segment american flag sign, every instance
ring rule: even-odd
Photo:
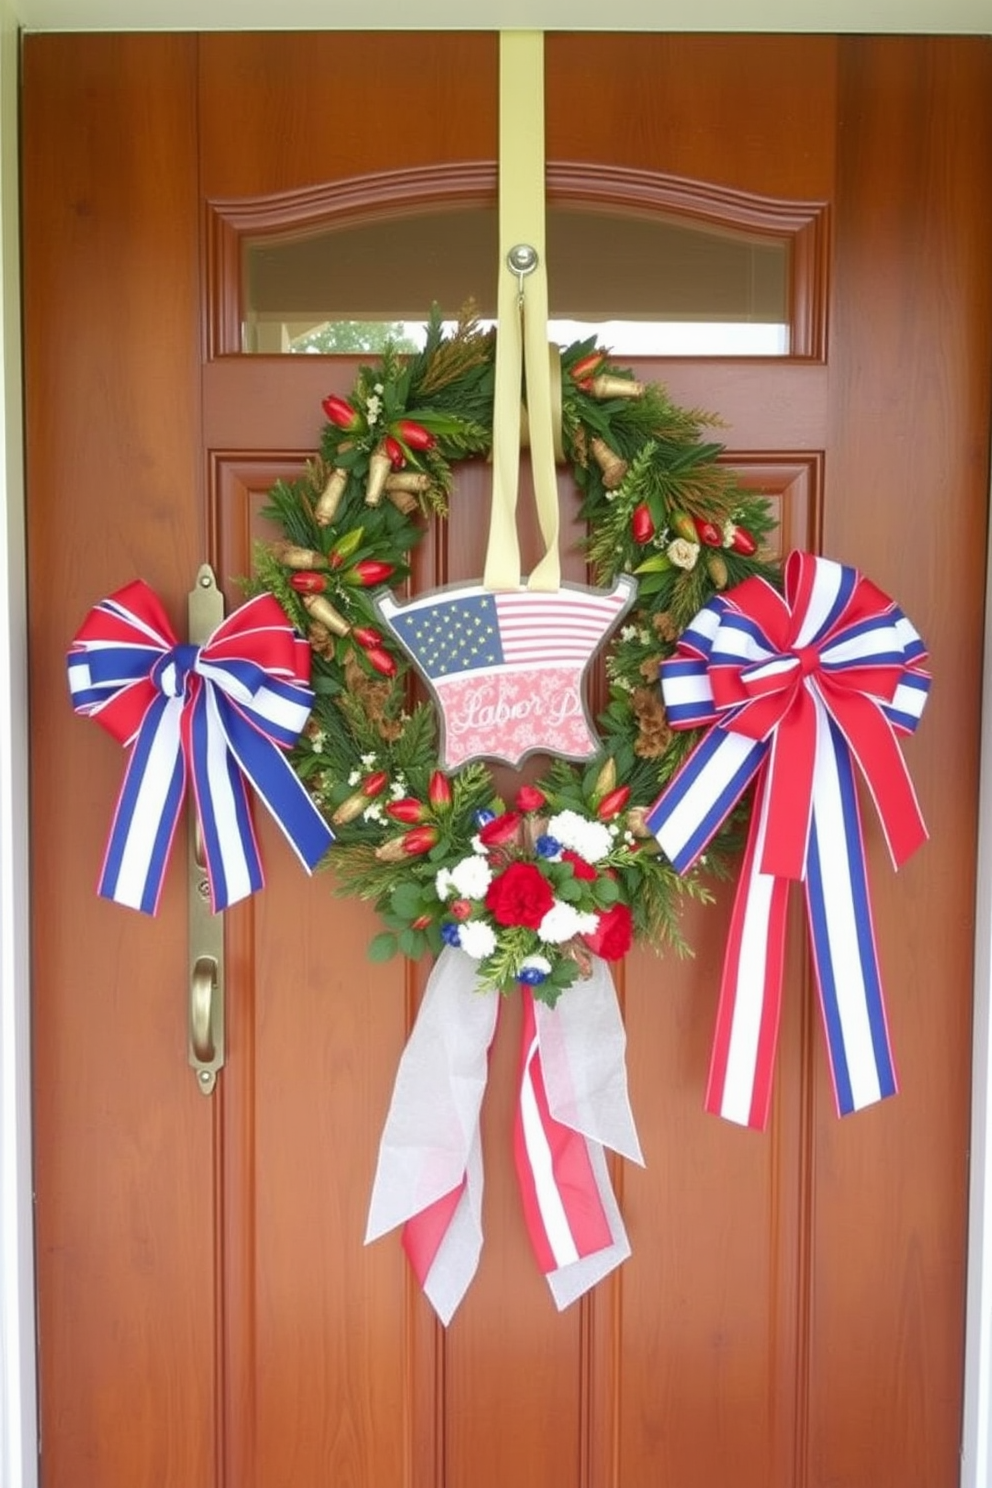
[[[400,606],[389,594],[376,602],[381,617],[428,682],[436,698],[442,722],[442,762],[447,769],[455,768],[474,758],[499,758],[515,766],[528,754],[543,750],[577,760],[591,757],[599,747],[584,704],[583,675],[597,649],[635,599],[636,581],[622,574],[611,592],[572,584],[553,591],[489,591],[478,585],[449,587]]]

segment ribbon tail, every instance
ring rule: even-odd
[[[283,753],[231,705],[226,703],[224,710],[225,729],[230,748],[241,769],[265,805],[304,867],[312,872],[335,840],[333,832]]]
[[[402,1232],[402,1244],[419,1283],[443,1325],[447,1326],[464,1297],[477,1270],[483,1243],[482,1217],[483,1171],[481,1137],[477,1126],[472,1138],[462,1183],[406,1222]]]
[[[775,1056],[780,1020],[789,880],[761,872],[768,812],[768,781],[764,774],[757,787],[751,826],[731,918],[704,1109],[731,1121],[758,1130],[765,1128],[770,1107]]]
[[[431,973],[418,1015],[399,1065],[381,1141],[369,1209],[366,1244],[400,1225],[405,1226],[404,1246],[430,1301],[446,1325],[461,1301],[476,1271],[482,1243],[481,1204],[483,1181],[479,1119],[488,1073],[488,1051],[495,1032],[499,998],[476,992],[474,962],[463,952],[446,946]]]
[[[897,1093],[898,1086],[887,1023],[871,909],[861,819],[850,751],[837,725],[821,709],[806,897],[816,976],[838,1115],[845,1115]]]
[[[610,974],[598,959],[591,983],[583,985],[581,998],[565,999],[555,1010],[536,1005],[530,990],[524,990],[520,1093],[515,1124],[514,1153],[527,1228],[536,1257],[560,1310],[571,1304],[629,1256],[630,1247],[607,1169],[604,1142],[642,1162],[627,1096],[623,1056],[625,1040]],[[570,1005],[573,1013],[561,1019],[561,1008]],[[588,996],[589,1019],[582,1018]]]
[[[182,718],[188,759],[190,764],[211,897],[211,908],[216,914],[258,890],[263,884],[262,866],[244,780],[228,741],[220,695],[210,683],[200,685],[195,699]]]
[[[113,818],[98,887],[99,896],[149,914],[156,914],[172,843],[186,789],[186,771],[181,744],[181,703],[160,697],[150,707],[132,749]]]
[[[725,729],[717,725],[707,731],[674,779],[667,785],[646,816],[646,824],[678,872],[685,873],[702,852],[732,809],[763,762],[768,751],[768,744]]]

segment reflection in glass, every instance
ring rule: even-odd
[[[546,219],[552,341],[562,344],[594,334],[619,355],[783,355],[789,352],[788,298],[789,242],[652,214],[612,213],[551,205]],[[435,298],[451,314],[472,298],[484,320],[495,314],[498,227],[495,207],[425,212],[354,224],[290,239],[249,241],[246,248],[243,350],[251,352],[349,354],[378,351],[388,338],[409,351],[422,345],[423,314]]]

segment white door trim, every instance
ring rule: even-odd
[[[29,990],[27,644],[24,515],[18,189],[18,34],[16,20],[5,0],[0,7],[0,382],[0,513],[3,519],[0,573],[0,798],[0,1483],[36,1488],[38,1477],[30,1079]]]

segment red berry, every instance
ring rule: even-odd
[[[441,770],[435,770],[431,776],[428,788],[428,798],[431,804],[435,807],[443,808],[452,805],[452,788],[448,778]]]
[[[655,535],[655,524],[649,506],[645,503],[640,503],[633,511],[631,519],[631,533],[635,542],[642,545],[648,543]]]
[[[371,627],[353,627],[351,634],[354,640],[361,646],[365,648],[376,647],[381,645],[383,637],[378,631]]]
[[[577,361],[571,369],[570,374],[574,381],[581,386],[585,380],[586,384],[600,368],[605,358],[603,352],[593,351]]]
[[[327,586],[326,576],[312,572],[296,572],[290,576],[290,584],[296,592],[303,594],[318,594],[324,591]]]
[[[349,430],[356,429],[360,423],[360,416],[353,406],[347,400],[332,394],[323,399],[322,408],[330,422],[342,429]]]
[[[436,443],[436,437],[421,425],[413,420],[402,420],[395,426],[400,439],[412,450],[422,451],[432,448]]]
[[[403,851],[409,855],[418,855],[430,851],[437,843],[439,836],[437,828],[429,825],[415,827],[404,835],[402,839]]]
[[[716,524],[700,517],[694,515],[693,522],[700,543],[713,547],[722,547],[722,532]]]
[[[758,544],[756,539],[748,530],[741,527],[735,526],[730,546],[733,551],[744,556],[751,556],[756,552]]]
[[[370,647],[365,652],[366,658],[374,670],[387,677],[393,677],[397,670],[397,663],[391,655],[381,647]]]
[[[393,469],[398,471],[406,465],[406,457],[400,443],[391,435],[387,435],[383,442],[385,451],[390,459]]]
[[[386,814],[395,820],[412,825],[421,821],[425,813],[425,809],[423,803],[412,797],[405,797],[389,802],[385,808]]]
[[[389,579],[394,571],[394,565],[380,560],[370,559],[365,559],[356,564],[342,576],[342,582],[356,584],[362,587],[372,587],[382,583]]]
[[[609,821],[620,813],[626,806],[631,794],[629,785],[620,785],[605,794],[597,806],[597,815],[601,821]]]

